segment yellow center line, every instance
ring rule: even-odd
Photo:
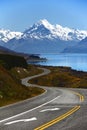
[[[34,129],[35,130],[43,130],[53,125],[66,118],[74,113],[81,108],[79,107],[81,106],[76,106],[64,114],[52,120],[47,123],[40,126]],[[80,102],[83,102],[84,100],[84,96],[76,92],[72,91],[72,92],[78,96],[79,96],[80,100]]]
[[[84,101],[84,96],[82,96],[82,101]]]
[[[80,97],[80,102],[83,102],[84,100],[84,96],[82,94],[72,91],[73,93]]]
[[[54,119],[43,125],[34,129],[35,130],[43,130],[55,124],[56,123],[57,123],[62,120],[69,116],[75,112],[80,109],[80,106],[75,106],[74,108],[62,115]]]

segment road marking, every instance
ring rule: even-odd
[[[62,120],[71,115],[75,112],[80,109],[80,106],[75,106],[75,107],[64,114],[56,118],[51,121],[50,121],[47,123],[41,126],[34,129],[35,130],[43,130],[57,123]]]
[[[37,119],[38,118],[34,117],[29,119],[24,119],[12,121],[4,124],[5,125],[9,125],[20,122],[27,122],[37,120]]]
[[[51,109],[46,109],[39,111],[42,112],[49,111],[53,111],[60,110],[60,108],[49,108]]]
[[[69,91],[71,91],[75,94],[80,97],[80,102],[83,102],[84,100],[84,96],[81,94],[77,92],[75,92],[71,90]]]
[[[52,102],[61,96],[57,96],[57,97],[41,105],[27,111],[21,113],[8,118],[1,120],[0,123],[4,122],[11,119],[18,117],[32,111],[37,109],[48,104]]]
[[[81,100],[83,103],[84,99],[84,96],[81,96]]]

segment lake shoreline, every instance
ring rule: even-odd
[[[58,54],[60,53],[56,54],[41,54],[40,56],[41,58],[45,58],[47,60],[38,60],[33,62],[33,60],[29,63],[32,64],[36,65],[49,66],[61,66],[59,67],[64,66],[62,67],[66,66],[64,67],[70,67],[75,70],[80,71],[82,71],[87,72],[87,54],[78,54],[76,53],[72,54],[68,53],[70,54],[64,54],[66,53],[62,54],[64,53]]]
[[[37,67],[42,67],[50,70],[52,72],[46,76],[43,76],[39,78],[37,78],[30,80],[30,83],[35,84],[41,85],[44,86],[53,87],[51,86],[57,87],[72,88],[86,88],[87,90],[87,72],[80,71],[74,70],[70,67],[64,67],[60,66],[62,67],[55,66],[57,67],[49,66],[35,65]]]

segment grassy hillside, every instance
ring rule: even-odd
[[[21,84],[20,78],[22,78],[32,74],[37,73],[38,70],[37,69],[33,67],[34,72],[33,70],[32,72],[32,67],[27,68],[27,64],[25,60],[23,59],[25,58],[9,55],[0,55],[0,106],[6,105],[9,104],[32,97],[42,93],[43,92],[45,91],[42,89],[31,87],[31,88],[26,87],[22,85]]]
[[[28,66],[26,61],[23,57],[14,55],[6,54],[0,54],[0,62],[6,69],[10,69],[17,66],[18,67],[22,67],[27,68],[27,66]]]
[[[44,90],[39,88],[29,87],[29,88],[22,85],[21,86],[21,81],[20,79],[25,77],[37,74],[42,72],[42,70],[40,70],[36,67],[38,66],[31,65],[27,65],[27,64],[24,58],[19,56],[9,55],[5,55],[0,54],[0,106],[1,106],[13,103],[19,101],[29,98],[30,98],[37,95],[42,93]],[[87,72],[77,71],[70,69],[72,68],[66,67],[45,67],[51,70],[51,72],[49,75],[38,78],[31,80],[31,83],[47,86],[62,87],[83,88],[87,88]]]
[[[87,88],[87,72],[85,72],[73,70],[71,68],[67,67],[45,67],[51,70],[51,73],[49,75],[41,77],[41,78],[32,79],[30,82],[36,84],[47,86],[62,87],[66,87],[70,88],[68,87],[75,88]]]
[[[28,76],[32,76],[43,72],[42,70],[38,69],[39,68],[33,65],[31,65],[29,64],[27,68],[26,70],[26,68],[22,68],[18,67],[12,68],[11,67],[10,72],[14,78],[19,79],[21,79]]]

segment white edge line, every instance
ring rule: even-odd
[[[0,123],[4,122],[17,117],[25,114],[32,111],[37,109],[45,105],[49,104],[49,103],[54,101],[55,100],[61,96],[57,96],[57,97],[51,100],[50,101],[43,104],[39,106],[29,110],[21,113],[8,118],[1,120]]]
[[[25,102],[32,100],[39,97],[43,95],[46,95],[44,94],[48,92],[47,91],[44,87],[45,92],[42,93],[36,96],[26,99],[22,101],[17,102],[12,104],[0,107],[0,109],[11,107],[17,105],[18,105]]]

